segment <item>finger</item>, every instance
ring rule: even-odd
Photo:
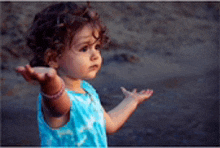
[[[133,89],[132,93],[136,93],[137,91],[136,87],[135,89]]]
[[[143,94],[147,91],[145,90],[142,90],[142,91],[138,93]]]
[[[123,93],[126,93],[127,90],[123,87],[120,87]]]
[[[44,75],[46,74],[34,72],[34,75],[35,79],[41,83],[42,82],[45,80],[45,76]]]
[[[15,68],[16,72],[18,73],[22,73],[25,69],[23,66],[19,66]]]
[[[53,73],[49,72],[45,74],[45,79],[49,81],[52,79],[53,79],[54,75]]]
[[[54,77],[55,79],[56,74],[56,70],[52,68],[50,69],[49,70],[45,75],[45,80],[49,81],[53,79]]]
[[[146,94],[150,94],[148,93],[150,92],[148,88],[144,93]]]
[[[31,66],[27,65],[25,66],[25,70],[26,76],[27,76],[31,78],[33,77],[33,70],[29,67]]]
[[[32,75],[34,71],[30,66],[31,65],[26,65],[25,67],[28,73]]]
[[[124,95],[126,96],[130,94],[131,93],[124,88],[125,87],[120,87]]]
[[[21,74],[26,81],[30,82],[32,79],[31,80],[30,76],[27,75],[25,71],[22,71]]]
[[[148,90],[142,90],[141,93],[146,94],[148,94],[152,92],[152,90],[150,89],[146,89]]]
[[[153,95],[154,91],[152,90],[150,90],[150,94]]]
[[[153,90],[149,89],[148,89],[146,93],[151,94],[153,93]]]
[[[147,90],[144,94],[150,97],[151,96],[153,95],[153,90],[149,90],[151,89]]]

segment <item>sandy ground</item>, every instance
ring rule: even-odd
[[[175,2],[170,3],[156,2],[152,3],[148,2],[110,2],[106,3],[92,3],[92,5],[100,14],[103,21],[109,29],[109,34],[112,41],[108,50],[102,52],[105,61],[101,70],[98,76],[95,80],[90,81],[97,90],[100,96],[102,104],[107,111],[116,106],[123,98],[120,85],[130,90],[134,88],[140,90],[144,88],[151,88],[155,91],[154,95],[151,99],[140,106],[118,133],[108,136],[109,146],[219,146],[219,7],[219,3],[203,3],[187,2],[183,3]],[[26,31],[36,12],[51,4],[49,3],[8,2],[10,3],[1,3],[1,39],[2,43],[1,48],[1,109],[1,146],[39,146],[40,142],[38,135],[36,116],[36,105],[39,86],[26,83],[23,78],[15,73],[14,68],[19,65],[25,65],[31,57],[31,51],[25,47],[24,37]]]

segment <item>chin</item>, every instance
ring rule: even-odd
[[[96,75],[92,76],[90,76],[85,78],[85,80],[91,80],[96,78]]]

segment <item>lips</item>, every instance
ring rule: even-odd
[[[98,64],[94,64],[96,65],[90,66],[91,71],[92,70],[98,70],[99,69],[99,65]]]

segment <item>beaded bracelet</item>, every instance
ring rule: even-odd
[[[59,99],[60,98],[65,90],[65,84],[63,80],[61,78],[62,85],[61,90],[57,93],[53,95],[48,95],[42,92],[42,89],[41,92],[42,96],[43,96],[47,99],[54,99],[52,100]]]

